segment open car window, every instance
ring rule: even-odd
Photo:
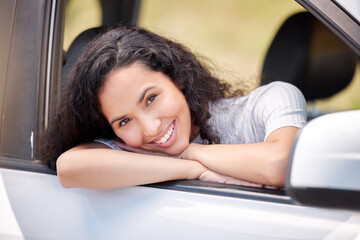
[[[44,127],[47,118],[43,111],[46,100],[51,105],[59,95],[64,75],[64,66],[69,58],[68,52],[74,39],[89,29],[112,24],[120,19],[115,16],[112,20],[108,11],[119,12],[124,11],[128,13],[122,16],[131,23],[136,24],[137,14],[129,15],[129,11],[121,10],[106,0],[107,8],[98,10],[100,0],[94,2],[91,18],[96,21],[89,23],[86,19],[84,28],[77,30],[66,42],[62,32],[64,16],[65,18],[65,32],[70,31],[68,27],[80,25],[73,21],[83,11],[81,7],[90,7],[81,4],[77,12],[70,14],[69,10],[62,9],[67,2],[69,9],[76,0],[64,1],[39,1],[39,7],[31,7],[27,1],[19,1],[15,12],[15,6],[11,1],[7,1],[8,5],[13,4],[13,9],[7,12],[4,7],[0,9],[4,34],[0,34],[5,43],[0,49],[1,62],[0,97],[0,109],[1,113],[0,124],[0,163],[1,167],[56,174],[39,165],[34,154],[34,147],[36,143],[36,131]],[[250,79],[249,88],[253,88],[259,83],[266,56],[278,32],[286,21],[296,15],[310,12],[320,20],[315,25],[322,24],[335,32],[340,40],[347,43],[353,54],[358,52],[359,26],[354,19],[358,19],[356,13],[350,11],[354,5],[350,5],[344,1],[332,1],[331,9],[323,7],[330,1],[299,1],[309,12],[294,1],[265,2],[260,0],[227,2],[215,1],[204,6],[194,1],[183,3],[179,1],[144,1],[140,7],[138,24],[183,43],[195,51],[209,58],[216,64],[224,78],[230,81],[245,81]],[[346,87],[344,96],[350,95],[346,100],[338,101],[339,92],[325,100],[323,109],[339,110],[360,108],[359,91],[359,70],[354,70]],[[217,184],[207,187],[200,181],[187,181],[150,185],[155,187],[181,189],[201,192],[204,188],[213,189],[218,188],[217,192],[233,192],[230,188],[265,194],[284,195],[283,190],[256,189],[231,186],[222,187]],[[346,13],[344,17],[335,22],[329,21],[333,10],[349,9],[350,16]],[[14,20],[24,18],[29,15],[23,9],[33,12],[31,21],[23,22]],[[174,14],[179,8],[189,13],[189,21],[185,21],[182,14]],[[324,47],[322,38],[313,38],[313,42],[318,47]],[[22,67],[28,71],[18,71],[17,61],[23,62]],[[23,35],[27,35],[28,45],[23,45]],[[139,1],[135,1],[134,10],[138,7]],[[350,18],[350,27],[346,27],[348,18]],[[288,55],[283,55],[281,59],[286,61]],[[50,35],[53,41],[47,40]],[[45,94],[46,88],[51,89]],[[129,4],[133,1],[123,1]],[[24,58],[30,55],[34,58]],[[50,29],[51,17],[53,22]],[[328,49],[321,49],[324,53]],[[36,163],[30,166],[29,162]],[[33,16],[46,16],[43,18]],[[339,102],[345,103],[338,106]],[[169,9],[175,9],[172,13]],[[21,81],[27,81],[26,85]]]
[[[205,11],[197,3],[187,4],[164,1],[143,2],[140,9],[139,20],[139,25],[181,42],[213,61],[224,79],[236,81],[250,80],[246,83],[254,89],[261,80],[266,63],[267,54],[281,60],[281,64],[274,62],[269,65],[272,70],[276,65],[279,69],[271,80],[278,80],[279,75],[286,70],[289,62],[298,62],[297,55],[291,53],[300,49],[305,53],[309,53],[310,57],[306,55],[301,60],[302,66],[314,66],[316,67],[303,69],[296,66],[295,71],[290,73],[289,78],[296,77],[299,81],[308,80],[306,88],[309,92],[309,108],[312,110],[314,101],[325,101],[325,111],[342,110],[331,103],[338,100],[330,100],[330,107],[327,98],[331,98],[349,85],[359,75],[354,75],[356,68],[356,59],[352,50],[347,47],[344,43],[321,22],[294,1],[289,1],[277,3],[261,3],[265,7],[259,10],[257,6],[262,2],[258,0],[251,3],[239,2],[234,5],[216,2],[209,3],[209,9]],[[78,38],[82,43],[85,37],[88,43],[104,26],[95,25],[97,27],[87,26],[77,35],[72,43],[67,49],[67,61],[63,67],[63,82],[71,66],[73,49],[77,48]],[[346,70],[333,68],[339,63],[336,59],[329,64],[329,49],[335,52],[345,48],[345,60],[349,59],[350,64],[343,64]],[[326,93],[330,86],[327,81],[334,75],[338,79],[346,79],[345,83]],[[176,15],[164,9],[177,9],[182,7],[187,10],[190,21],[184,22],[182,15]],[[281,30],[289,21],[291,22],[285,35],[280,37],[279,47],[274,47],[274,53],[269,54],[270,49],[278,37]],[[170,188],[185,184],[183,182],[170,182],[172,183],[156,184],[151,186]],[[195,186],[204,184],[194,181],[180,189],[201,189]],[[231,19],[227,18],[230,7],[238,10]],[[287,36],[295,34],[293,46],[289,44]],[[328,41],[330,35],[331,44],[324,46],[324,33]],[[278,51],[284,45],[292,47],[284,52]],[[246,190],[258,192],[263,190],[250,188]],[[312,81],[319,79],[323,81],[317,84]],[[350,103],[350,108],[356,108],[356,104]],[[298,71],[306,74],[294,76]],[[239,24],[238,28],[234,30],[233,24]],[[329,72],[328,69],[334,69],[337,73]],[[208,23],[208,21],[214,21],[213,25]],[[75,25],[69,22],[68,27]],[[318,116],[317,112],[312,118]],[[274,12],[278,13],[274,18]],[[276,192],[283,192],[281,189]],[[204,22],[204,18],[209,20]],[[294,59],[289,60],[294,55]],[[301,81],[300,85],[305,85]]]

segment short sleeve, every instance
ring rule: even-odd
[[[116,145],[115,146],[114,140],[110,139],[96,139],[93,141],[98,142],[104,144],[108,146],[113,149],[118,150],[120,150],[127,151],[121,148]]]
[[[306,102],[303,95],[300,90],[291,84],[283,82],[272,82],[268,87],[261,95],[258,100],[258,103],[256,109],[256,115],[261,121],[265,131],[265,135],[264,142],[270,134],[274,131],[282,127],[287,127],[289,126],[301,128],[306,124],[307,113],[307,109]]]

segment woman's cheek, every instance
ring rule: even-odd
[[[161,102],[161,105],[162,115],[168,116],[172,116],[177,115],[183,110],[184,104],[180,104],[182,99],[177,99],[167,98],[167,99]]]
[[[138,131],[131,129],[127,130],[119,131],[117,134],[117,136],[121,139],[128,145],[132,147],[140,147],[142,144],[142,139]]]

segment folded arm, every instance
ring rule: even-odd
[[[197,160],[213,171],[236,178],[252,182],[275,186],[284,186],[285,182],[288,159],[290,152],[292,143],[298,129],[295,127],[282,127],[271,133],[265,142],[249,144],[237,144],[229,145],[217,144],[211,145],[191,144],[184,154],[184,158]]]
[[[98,189],[126,187],[164,181],[182,179],[197,179],[201,174],[207,170],[202,164],[197,161],[179,159],[175,158],[140,154],[110,149],[110,148],[101,143],[93,142],[80,145],[62,154],[57,161],[57,171],[60,182],[64,187],[71,187],[94,188]]]

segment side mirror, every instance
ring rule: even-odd
[[[304,204],[324,207],[347,208],[360,210],[360,110],[334,113],[321,116],[311,121],[299,132],[293,144],[292,151],[289,161],[288,172],[286,183],[286,189],[289,195],[296,201]]]

